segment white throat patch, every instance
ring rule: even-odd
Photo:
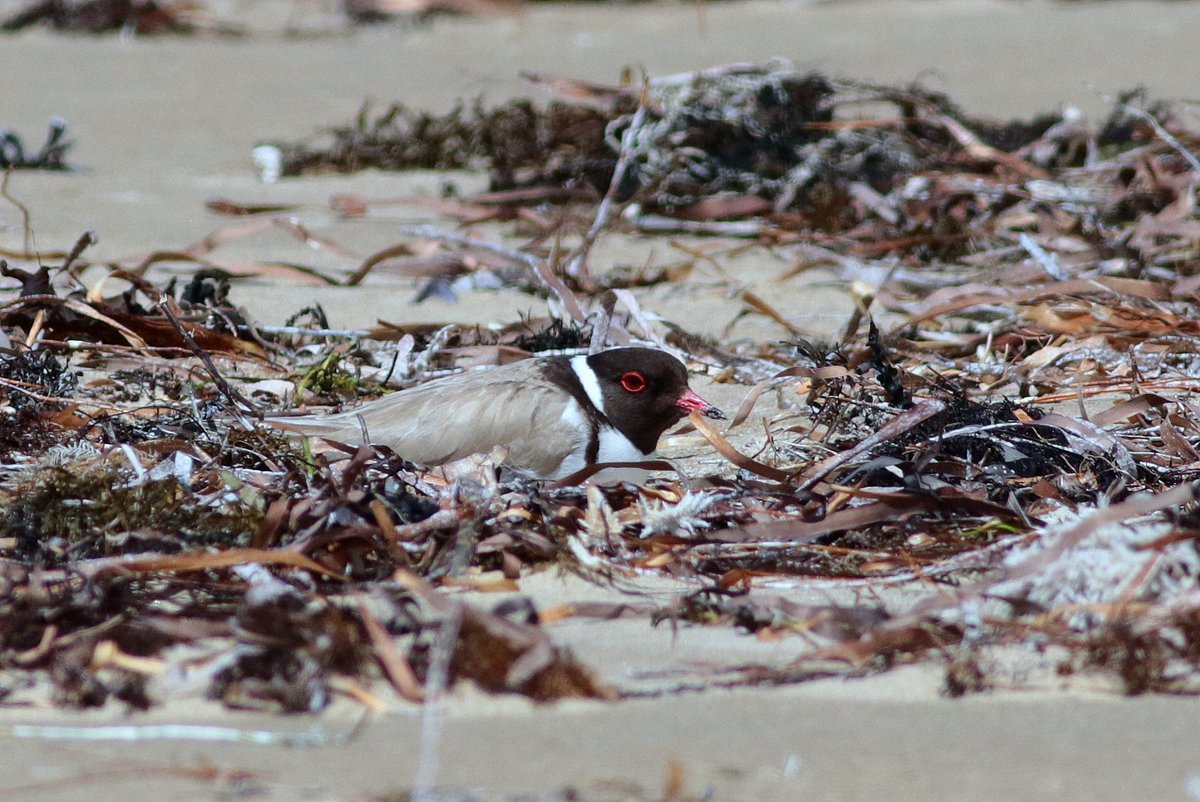
[[[588,398],[601,414],[607,416],[598,379],[594,371],[587,363],[587,357],[582,355],[571,358],[570,363],[572,368],[579,380]]]

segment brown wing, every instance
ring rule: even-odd
[[[488,371],[458,374],[392,394],[355,409],[333,415],[267,420],[273,425],[312,436],[321,436],[352,443],[362,443],[364,427],[370,442],[391,447],[401,457],[420,464],[436,465],[476,453],[485,453],[500,445],[510,447],[506,464],[543,477],[552,476],[565,457],[587,440],[588,434],[562,418],[570,399],[544,380],[539,363],[532,359]]]

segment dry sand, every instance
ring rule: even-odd
[[[618,780],[658,791],[669,759],[683,762],[690,792],[714,789],[713,799],[740,802],[818,800],[1158,800],[1189,799],[1185,789],[1196,787],[1196,706],[1165,698],[1088,700],[1057,694],[945,701],[931,697],[919,672],[901,671],[868,683],[763,690],[725,691],[616,705],[567,703],[545,708],[464,696],[444,724],[440,779],[455,787],[536,791],[571,783],[594,794]],[[246,798],[278,800],[350,799],[407,788],[416,769],[420,723],[408,714],[374,721],[353,744],[313,750],[168,742],[125,744],[6,742],[5,796],[15,799],[93,802],[98,799],[199,800],[235,798],[227,783],[168,775],[169,769],[194,769],[208,763],[227,772],[247,772],[259,793]],[[308,722],[223,713],[219,725],[304,730]],[[325,731],[345,732],[355,720],[339,710],[319,717]],[[135,717],[136,722],[179,721],[178,710]]]
[[[395,220],[338,222],[322,211],[333,193],[436,195],[444,180],[477,187],[478,177],[365,175],[297,180],[264,187],[250,168],[249,149],[263,139],[290,139],[350,118],[366,99],[439,109],[481,93],[494,100],[529,91],[518,78],[521,69],[612,81],[623,64],[640,65],[655,74],[779,56],[842,76],[901,83],[922,75],[974,113],[1022,117],[1069,102],[1099,116],[1105,104],[1088,86],[1107,92],[1143,83],[1159,96],[1182,98],[1194,91],[1200,3],[875,2],[536,7],[516,15],[438,20],[425,26],[288,40],[272,32],[288,19],[320,17],[327,6],[244,2],[227,6],[231,15],[252,20],[263,32],[243,40],[83,38],[31,32],[0,41],[0,73],[6,77],[1,123],[36,141],[52,114],[68,118],[81,174],[14,176],[11,191],[31,209],[38,248],[66,249],[86,227],[100,234],[94,257],[113,259],[194,242],[223,222],[202,208],[209,197],[305,203],[304,221],[362,254],[395,241]],[[690,791],[714,788],[716,799],[1200,799],[1200,702],[1184,698],[1123,699],[1105,687],[1022,690],[1019,655],[1006,676],[1012,688],[961,701],[940,699],[937,667],[910,668],[860,681],[825,680],[798,687],[682,694],[619,704],[574,703],[543,707],[460,689],[448,703],[438,777],[444,785],[522,792],[627,781],[657,791],[669,758],[683,760]],[[243,790],[260,799],[339,799],[406,788],[415,776],[419,730],[417,711],[399,704],[348,745],[309,749],[160,741],[127,744],[6,738],[0,763],[0,799],[235,799],[240,787],[183,772],[205,766],[253,774]],[[651,629],[645,622],[571,623],[556,624],[551,632],[610,680],[626,687],[659,670],[667,687],[717,665],[785,662],[801,647],[788,641],[764,644],[730,631]],[[263,322],[276,322],[306,303],[320,299],[335,326],[358,327],[377,320],[509,321],[537,305],[516,292],[469,293],[457,304],[410,305],[411,285],[379,276],[364,290],[323,289],[257,280],[238,285],[236,296]],[[780,284],[783,258],[756,253],[737,264],[738,278],[770,297],[796,325],[817,335],[835,330],[850,307],[843,291],[820,274]],[[190,722],[299,731],[312,722],[223,712],[204,703],[182,701],[145,715],[75,714],[41,708],[0,709],[0,723]],[[720,293],[700,284],[686,291],[644,293],[646,307],[700,332],[756,339],[785,336],[783,329],[747,318],[725,331],[737,312]],[[279,232],[222,249],[222,258],[272,258],[346,269],[356,260],[309,250]],[[666,242],[611,237],[595,253],[598,264],[676,259]],[[543,604],[597,594],[596,588],[536,573],[522,587]],[[343,701],[314,721],[330,733],[352,727],[358,711]],[[0,204],[0,245],[21,246],[20,217]],[[820,599],[820,591],[798,587],[796,596]],[[417,206],[412,222],[435,220]]]

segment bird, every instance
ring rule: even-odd
[[[664,431],[693,411],[715,419],[725,419],[723,412],[689,388],[685,365],[669,353],[652,348],[625,347],[585,355],[537,357],[486,370],[455,374],[387,395],[359,407],[335,414],[267,418],[270,425],[296,433],[349,443],[387,446],[404,459],[420,465],[434,466],[503,446],[508,450],[501,466],[520,476],[541,480],[562,480],[598,463],[642,462],[653,454]]]

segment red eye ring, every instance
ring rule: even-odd
[[[646,389],[647,383],[644,377],[641,373],[635,371],[631,371],[624,374],[621,378],[621,386],[627,391],[631,393],[641,393]]]

